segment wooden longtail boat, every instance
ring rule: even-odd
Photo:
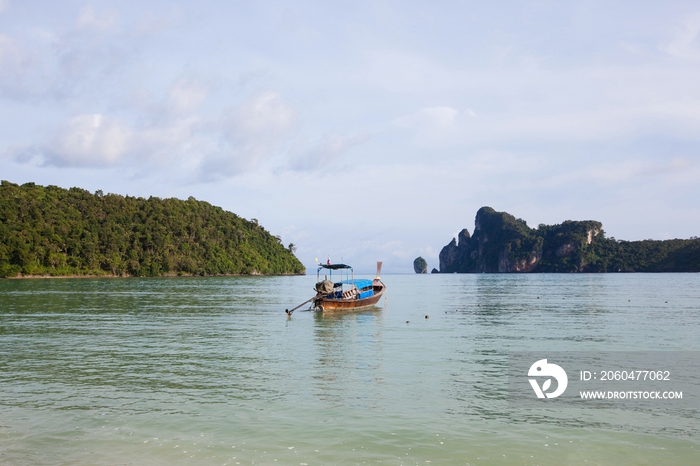
[[[315,311],[353,309],[362,308],[375,305],[381,298],[386,289],[385,284],[380,280],[381,262],[377,262],[377,274],[374,280],[354,278],[354,272],[351,266],[344,264],[327,264],[319,266],[317,272],[316,296],[313,301],[313,306]],[[332,281],[332,274],[334,270],[345,276],[345,279],[338,282]],[[321,270],[329,270],[329,275],[324,280],[320,280]]]
[[[366,279],[355,279],[353,268],[345,264],[327,264],[319,266],[317,272],[317,282],[314,288],[317,295],[291,310],[284,310],[290,317],[294,311],[308,302],[312,302],[312,308],[319,313],[325,310],[346,310],[363,308],[372,306],[378,303],[387,288],[380,278],[380,274],[382,262],[378,262],[376,278],[372,280]],[[329,273],[321,279],[321,270],[327,271]],[[333,271],[340,280],[334,281]]]

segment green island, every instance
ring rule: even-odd
[[[490,207],[482,207],[476,214],[474,234],[470,236],[468,229],[463,229],[456,239],[442,249],[439,256],[441,273],[561,272],[700,272],[700,241],[697,237],[685,239],[626,241],[607,238],[600,222],[596,221],[568,221],[555,225],[539,225],[536,229],[529,227],[525,221],[505,212],[498,212]]]
[[[426,260],[422,257],[420,256],[414,260],[413,265],[415,273],[422,274],[427,272],[428,265]]]
[[[0,185],[0,277],[55,276],[95,276],[262,275],[305,274],[305,268],[294,255],[295,247],[292,243],[285,247],[280,237],[271,235],[255,219],[247,220],[210,204],[191,197],[187,200],[134,197],[90,192],[79,188],[64,189],[56,186],[41,186],[30,183],[20,185],[3,180]]]

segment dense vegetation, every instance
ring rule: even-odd
[[[594,241],[590,252],[591,258],[590,264],[586,267],[586,271],[599,272],[615,271],[624,272],[700,272],[700,239],[676,239],[668,240],[618,241],[613,238],[602,238],[598,241]]]
[[[700,238],[666,240],[620,241],[613,238],[606,238],[600,221],[568,221],[555,225],[540,225],[535,229],[529,227],[525,221],[504,212],[498,212],[489,207],[482,207],[477,213],[473,237],[465,228],[456,239],[440,252],[440,272],[663,272],[700,272]]]
[[[420,256],[414,260],[413,265],[415,273],[427,273],[428,265],[426,260]]]
[[[152,197],[148,199],[97,192],[93,194],[80,188],[63,189],[55,186],[42,187],[31,183],[20,185],[2,181],[0,188],[0,278],[22,275],[100,275],[133,276],[250,274],[304,274],[304,267],[294,255],[295,245],[283,246],[279,237],[273,236],[254,220],[249,221],[222,209],[190,197],[187,201]]]

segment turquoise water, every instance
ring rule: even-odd
[[[581,275],[388,275],[382,278],[388,287],[386,298],[377,309],[341,314],[296,311],[290,320],[283,311],[310,298],[316,277],[0,280],[0,464],[273,464],[296,465],[339,464],[433,465],[452,464],[700,464],[700,424],[697,411],[682,409],[654,412],[619,409],[553,409],[540,411],[510,408],[507,399],[507,351],[605,351],[700,350],[700,274]]]

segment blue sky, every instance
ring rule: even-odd
[[[412,260],[421,254],[435,268],[439,251],[465,226],[471,233],[476,210],[486,205],[524,219],[532,226],[572,220],[600,220],[609,236],[630,240],[700,236],[700,6],[695,2],[429,2],[390,1],[316,2],[152,1],[148,2],[0,0],[0,178],[17,183],[31,182],[147,197],[196,197],[248,218],[257,218],[266,229],[297,245],[297,255],[312,272],[315,258],[349,262],[361,271],[371,271],[376,260],[384,260],[386,272],[412,272]]]

